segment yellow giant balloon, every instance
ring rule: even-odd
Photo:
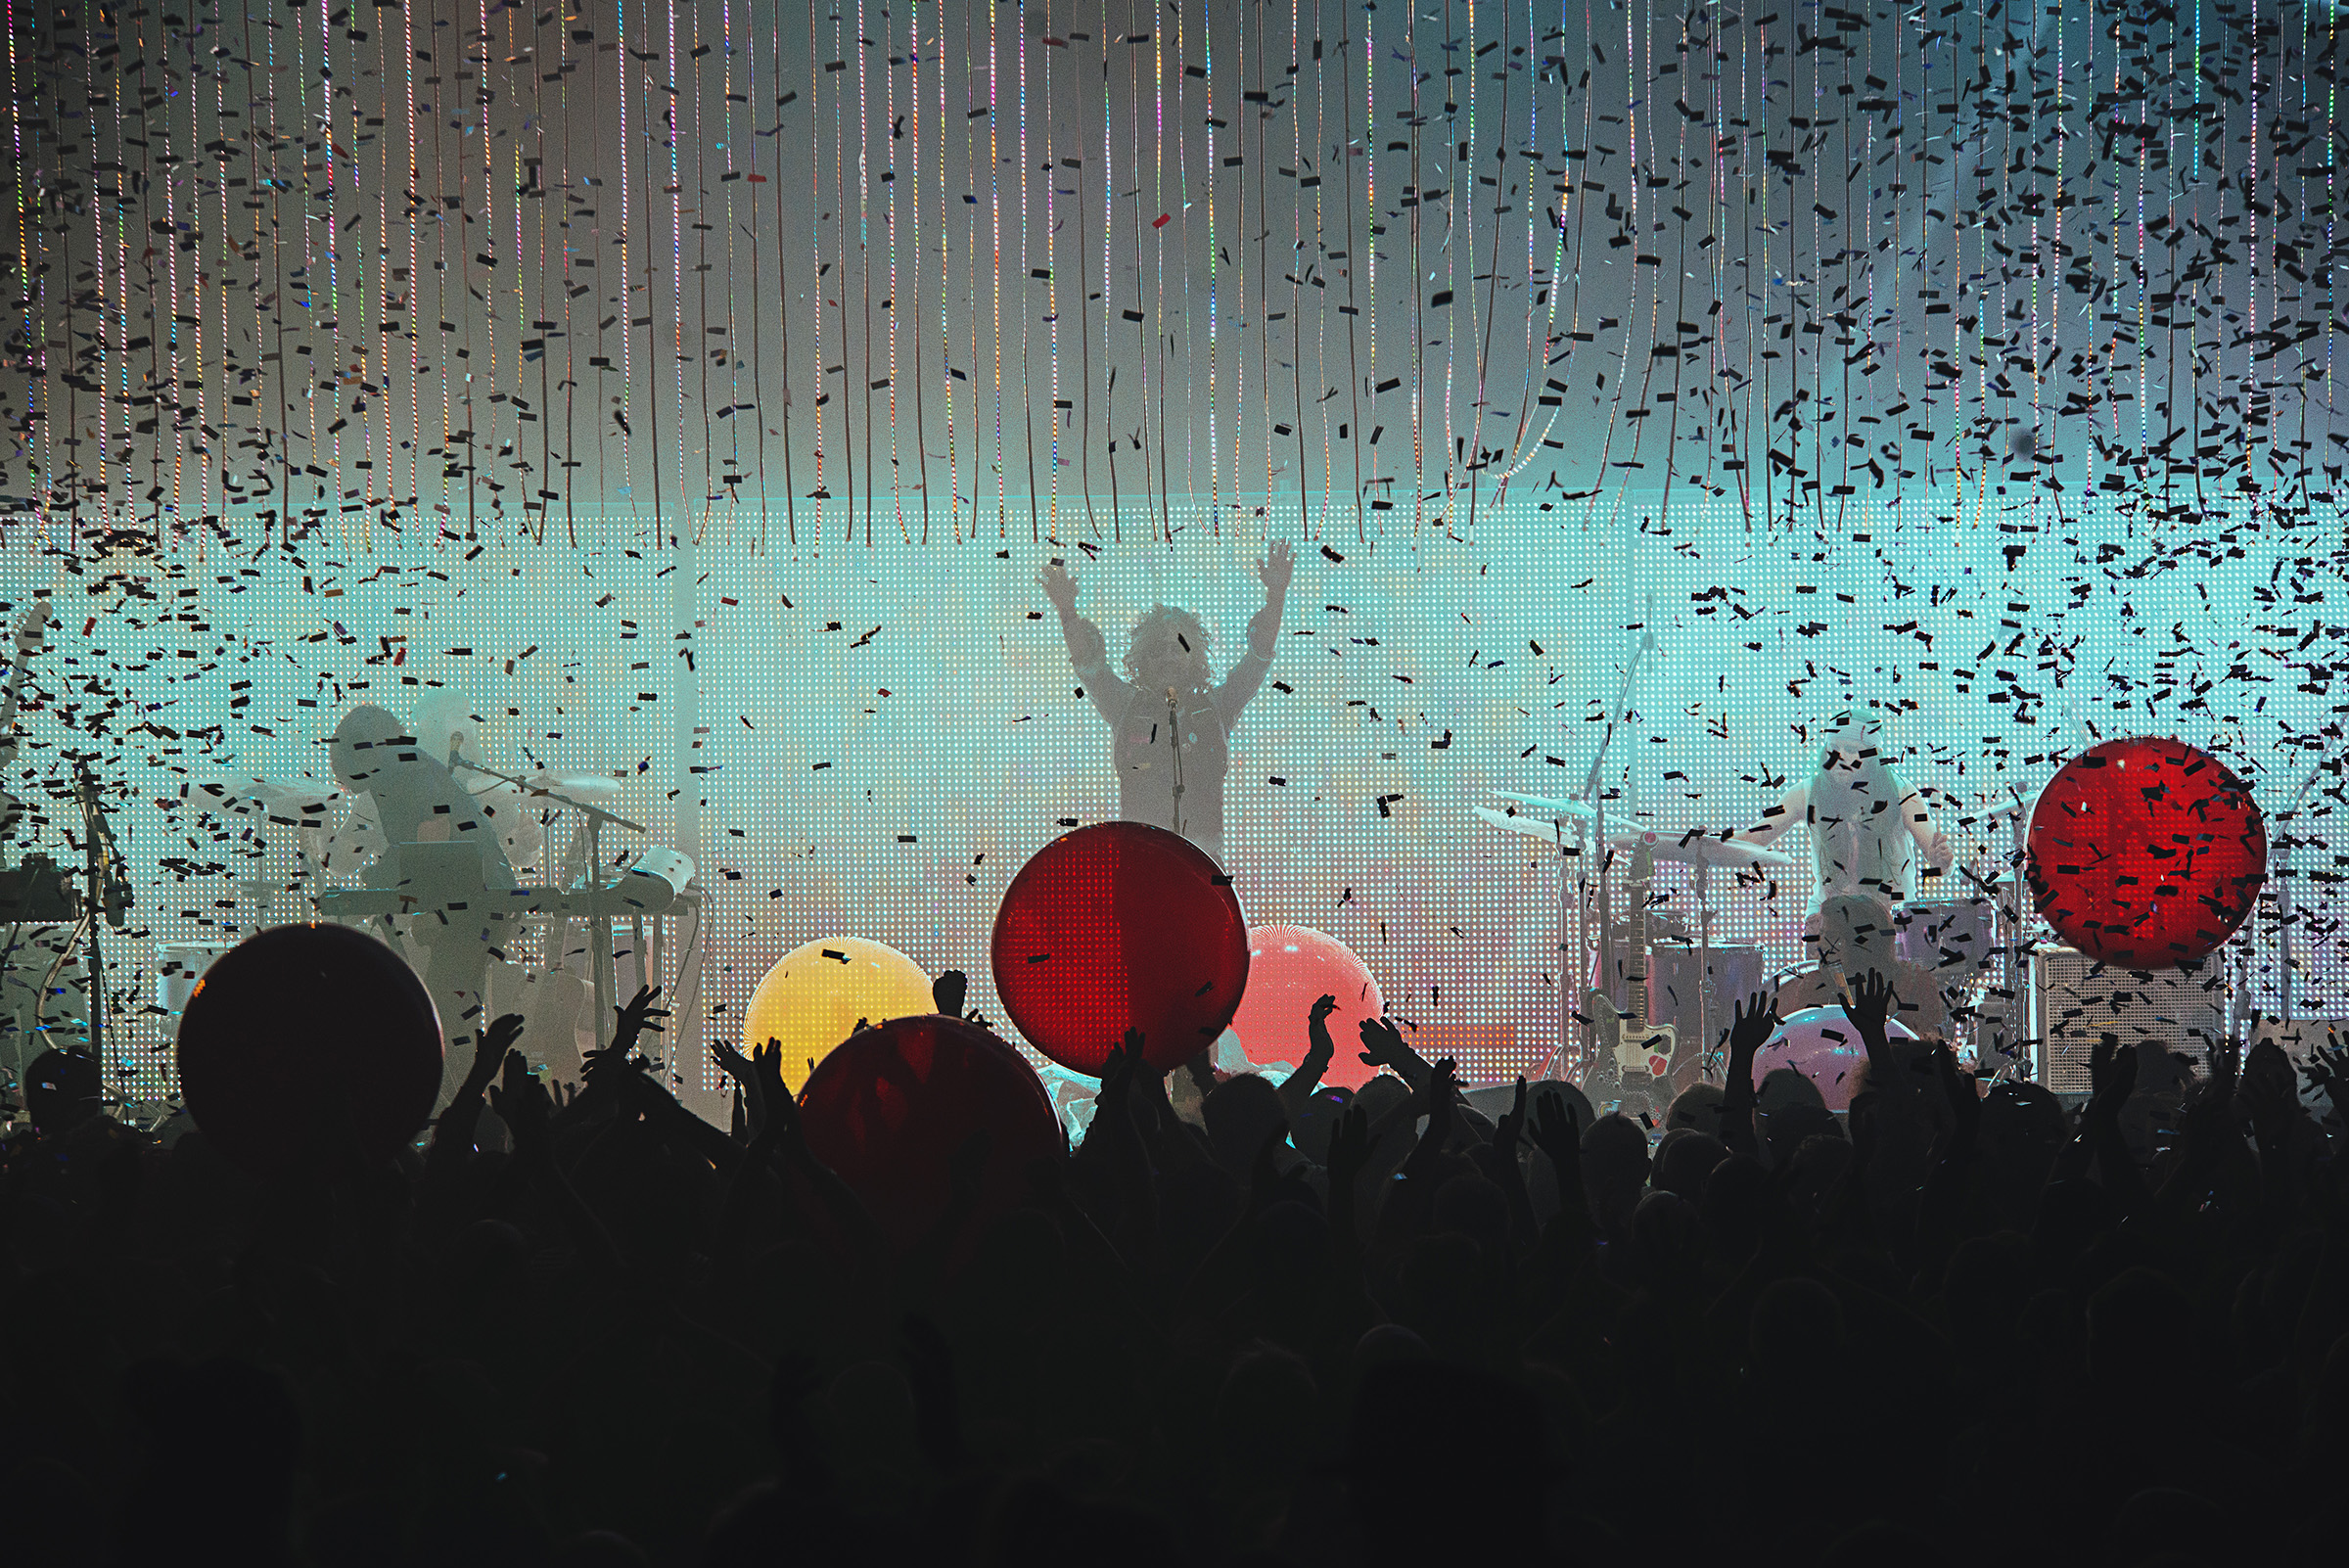
[[[772,1038],[782,1042],[782,1079],[795,1093],[804,1085],[813,1061],[820,1061],[854,1030],[860,1019],[876,1025],[888,1019],[931,1013],[934,1009],[931,978],[907,956],[883,944],[858,938],[811,941],[788,953],[769,970],[755,990],[744,1018],[742,1049],[747,1054]]]

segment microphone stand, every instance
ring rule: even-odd
[[[2287,1033],[2293,1020],[2294,994],[2292,937],[2294,919],[2291,854],[2295,840],[2289,832],[2280,834],[2277,853],[2280,953],[2280,1012]],[[2287,822],[2295,818],[2304,800],[2330,759],[2323,757],[2300,782],[2280,819]]]
[[[88,1034],[93,1056],[103,1056],[106,1004],[104,986],[105,971],[99,931],[101,922],[121,930],[125,923],[131,896],[127,877],[120,871],[121,853],[106,821],[97,787],[86,761],[75,761],[75,794],[83,818],[84,870],[87,903],[84,927],[87,942]]]
[[[1656,648],[1651,594],[1648,618],[1628,666],[1608,723],[1588,772],[1582,798],[1595,812],[1593,833],[1598,860],[1599,987],[1618,1007],[1623,1000],[1619,990],[1609,876],[1609,846],[1600,784],[1602,767],[1619,724],[1626,715],[1642,661]],[[1578,961],[1588,961],[1588,951],[1578,954]],[[1584,878],[1586,888],[1589,871],[1586,864]],[[1586,1045],[1590,1031],[1586,1025]]]
[[[590,956],[597,1012],[596,1034],[599,1040],[617,1005],[611,932],[612,913],[606,901],[607,887],[601,873],[599,831],[605,822],[636,833],[650,833],[645,825],[516,776],[504,773],[459,757],[453,760],[457,767],[507,783],[533,798],[542,799],[578,813],[583,821],[586,844],[585,865],[587,919],[594,944]]]
[[[1173,830],[1178,837],[1183,834],[1181,802],[1184,791],[1181,756],[1181,731],[1176,695],[1174,688],[1166,688],[1168,718],[1173,755]]]

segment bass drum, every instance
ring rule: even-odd
[[[1961,991],[1973,978],[1987,970],[1997,954],[1995,906],[1989,899],[1911,900],[1895,916],[1895,951],[1903,961],[1933,971],[1943,991]]]

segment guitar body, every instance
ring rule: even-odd
[[[1649,1024],[1638,1012],[1624,1012],[1616,1008],[1603,991],[1592,989],[1586,996],[1587,1010],[1593,1022],[1596,1046],[1592,1066],[1626,1080],[1667,1078],[1677,1046],[1677,1030],[1674,1026]]]

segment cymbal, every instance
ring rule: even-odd
[[[1698,831],[1684,837],[1667,832],[1645,831],[1609,835],[1610,848],[1627,851],[1645,848],[1654,858],[1719,866],[1768,865],[1784,866],[1795,863],[1787,853],[1732,839],[1727,840]]]
[[[1597,814],[1595,809],[1583,802],[1538,796],[1491,788],[1486,793],[1532,807],[1535,811],[1551,813],[1556,816],[1594,820]]]
[[[1537,816],[1513,815],[1477,805],[1470,809],[1477,817],[1493,827],[1538,839],[1546,843],[1557,844],[1567,837],[1556,822]]]

